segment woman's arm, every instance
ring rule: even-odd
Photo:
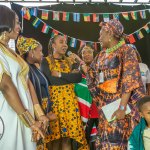
[[[23,113],[24,111],[25,113],[25,109],[22,103],[17,90],[15,86],[12,81],[11,77],[4,73],[0,84],[0,89],[2,92],[5,98],[9,104],[14,110],[18,115]]]

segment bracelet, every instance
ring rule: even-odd
[[[26,110],[26,111],[19,115],[20,120],[26,125],[24,126],[31,127],[35,122],[35,120],[34,119],[28,110]]]
[[[121,110],[126,111],[126,106],[120,105],[119,108]]]
[[[37,119],[40,119],[38,118],[42,116],[45,115],[40,105],[39,104],[35,104],[34,107],[35,117],[36,115]]]

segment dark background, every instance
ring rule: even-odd
[[[82,15],[80,15],[80,22],[73,22],[73,18],[71,13],[70,16],[69,21],[62,21],[62,15],[60,15],[60,21],[56,21],[52,20],[52,12],[49,12],[49,19],[43,21],[55,29],[65,34],[80,40],[91,41],[97,42],[98,40],[100,27],[99,29],[99,23],[92,22],[92,16],[91,18],[91,22],[84,22],[83,19]],[[150,6],[143,5],[133,6],[122,6],[109,3],[101,3],[97,4],[75,4],[77,5],[69,4],[60,4],[49,6],[42,6],[37,8],[56,11],[58,11],[75,12],[80,13],[105,13],[122,12],[147,9],[150,9]],[[36,17],[32,17],[30,21],[28,21],[24,19],[23,24],[23,31],[22,35],[26,36],[27,37],[32,37],[39,41],[43,46],[43,52],[46,57],[47,53],[47,47],[49,39],[50,39],[52,30],[50,30],[48,34],[45,34],[41,32],[42,27],[42,23],[36,30],[36,28],[32,26],[32,23],[35,18]],[[134,36],[136,40],[136,42],[134,43],[138,50],[142,58],[143,62],[147,64],[150,68],[150,34],[147,34],[144,29],[142,32],[144,36],[145,37],[139,40]],[[129,34],[137,30],[142,27],[147,23],[150,21],[150,12],[146,11],[146,14],[147,18],[145,19],[141,19],[138,12],[138,18],[137,20],[133,20],[130,15],[129,13],[129,16],[130,20],[128,21],[123,18],[121,14],[120,15],[120,20],[124,26],[125,30],[124,33]],[[21,5],[16,4],[12,3],[11,6],[13,10],[17,13],[21,22],[21,16],[20,11],[22,7]],[[76,53],[78,50],[80,45],[79,41],[75,49],[69,46],[68,50],[70,50]],[[41,11],[38,11],[38,15],[37,17],[41,18]],[[103,21],[102,15],[100,15],[100,21]],[[98,50],[100,50],[100,46],[98,43]],[[68,39],[68,46],[69,44],[69,40],[71,39]],[[112,15],[110,15],[111,17],[112,19]]]

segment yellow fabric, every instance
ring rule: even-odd
[[[17,48],[20,54],[21,55],[25,54],[27,52],[36,48],[37,47],[39,47],[37,46],[41,44],[40,43],[34,39],[32,38],[28,38],[21,36],[19,36],[17,42]]]
[[[50,127],[52,132],[49,137],[51,141],[56,140],[61,138],[66,137],[76,140],[79,143],[80,147],[79,149],[82,150],[87,150],[88,148],[85,137],[85,132],[84,134],[83,126],[81,121],[77,98],[75,95],[74,88],[74,84],[65,84],[67,85],[55,86],[50,86],[49,88],[51,99],[51,100],[53,103],[52,108],[53,112],[57,115],[58,118],[57,121],[53,122],[50,123]],[[54,70],[66,73],[70,72],[70,69],[68,64],[66,60],[55,60],[55,65],[53,69]],[[49,57],[47,57],[47,59],[50,69],[51,62]],[[62,68],[60,67],[63,66]]]
[[[150,148],[150,129],[145,129],[143,134],[143,138],[144,146],[145,150],[149,150]]]

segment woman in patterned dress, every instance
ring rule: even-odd
[[[49,48],[50,54],[42,61],[41,68],[43,72],[47,78],[49,82],[49,88],[51,99],[53,103],[52,110],[53,108],[53,113],[57,114],[58,119],[53,124],[53,121],[50,125],[51,131],[52,129],[52,134],[50,134],[50,139],[52,142],[52,149],[54,150],[58,150],[60,147],[64,150],[71,150],[71,139],[77,141],[80,149],[84,150],[88,149],[84,133],[83,126],[81,120],[78,106],[78,102],[74,91],[74,83],[77,83],[81,81],[82,77],[80,73],[73,73],[71,72],[72,62],[65,55],[66,52],[68,48],[65,38],[59,35],[56,36],[50,40],[49,44]]]
[[[103,49],[97,56],[91,65],[88,75],[88,85],[92,95],[97,104],[99,111],[99,122],[97,140],[96,147],[97,145],[97,150],[127,150],[127,142],[130,135],[133,129],[139,120],[140,117],[136,108],[136,104],[139,99],[144,96],[144,90],[143,85],[141,79],[139,67],[137,57],[135,51],[130,44],[125,44],[123,31],[124,31],[123,25],[116,19],[113,19],[108,22],[100,24],[101,28],[99,41]],[[121,99],[120,104],[117,106],[117,110],[113,113],[112,118],[116,117],[115,121],[109,122],[107,121],[103,112],[102,107],[113,102],[117,100],[117,99]],[[130,106],[131,114],[125,115],[127,104]]]

